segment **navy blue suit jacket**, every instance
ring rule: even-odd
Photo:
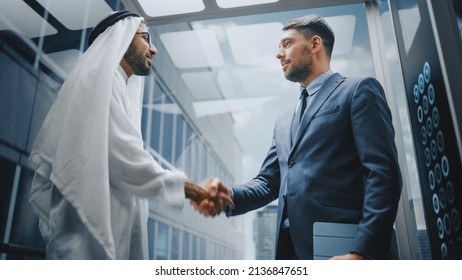
[[[291,237],[297,256],[301,259],[313,259],[313,223],[318,221],[359,224],[353,251],[374,259],[386,259],[390,248],[390,241],[401,189],[401,177],[397,157],[391,116],[382,87],[375,78],[346,78],[338,74],[333,74],[323,85],[305,111],[295,138],[291,144],[291,126],[295,107],[279,117],[275,126],[272,145],[258,175],[247,184],[234,186],[233,191],[235,207],[228,215],[238,215],[261,207],[278,198],[278,217],[277,224],[281,226],[281,216],[286,202],[290,226]],[[284,248],[277,246],[276,259]],[[278,227],[276,240],[281,243]]]

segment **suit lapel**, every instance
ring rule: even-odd
[[[297,132],[296,133],[295,139],[293,139],[293,143],[290,154],[292,154],[298,145],[302,136],[304,132],[307,128],[311,121],[313,117],[318,111],[319,109],[331,95],[338,86],[344,81],[345,77],[344,77],[337,73],[334,73],[322,86],[316,94],[316,95],[313,99],[309,104],[304,114],[303,114],[301,122]],[[290,131],[290,129],[287,130]]]
[[[288,155],[291,149],[292,145],[292,139],[291,131],[292,121],[294,116],[296,105],[295,105],[290,109],[285,112],[283,117],[281,119],[282,122],[278,126],[280,129],[280,134],[284,138],[280,140],[283,140],[279,143],[285,143],[284,147],[285,151],[284,152]]]

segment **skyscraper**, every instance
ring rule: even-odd
[[[256,260],[274,259],[275,253],[275,240],[276,232],[277,210],[277,205],[270,205],[257,212],[257,215],[254,221],[254,236],[256,256]]]

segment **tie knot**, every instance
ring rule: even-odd
[[[306,88],[304,88],[301,93],[300,96],[300,98],[306,98],[308,95]]]

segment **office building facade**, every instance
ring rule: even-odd
[[[258,211],[255,217],[254,222],[254,231],[255,253],[255,258],[258,260],[269,260],[274,259],[275,253],[275,243],[277,212],[277,205],[269,205]]]

